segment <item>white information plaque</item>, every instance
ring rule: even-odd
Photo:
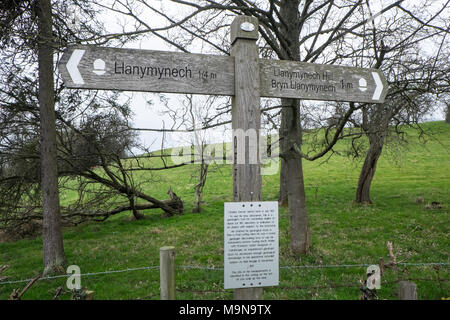
[[[279,259],[278,230],[278,202],[232,202],[224,204],[224,289],[275,286],[279,284]]]

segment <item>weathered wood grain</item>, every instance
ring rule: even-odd
[[[67,49],[59,62],[59,70],[65,84],[69,88],[154,92],[177,93],[186,93],[216,95],[234,95],[234,59],[226,56],[216,56],[201,54],[193,54],[132,49],[112,48],[93,46],[74,46]],[[75,83],[66,66],[75,50],[85,50],[78,65],[80,74],[84,83]],[[104,74],[97,74],[94,63],[98,58],[105,62]]]
[[[160,300],[176,300],[175,277],[175,247],[172,246],[160,247]]]
[[[415,283],[406,281],[400,281],[398,284],[398,296],[399,300],[418,300],[417,293],[417,287]]]
[[[65,85],[69,88],[173,93],[184,93],[235,96],[235,58],[233,57],[133,49],[111,48],[92,46],[74,46],[67,49],[59,63],[59,70]],[[258,79],[246,79],[243,85],[253,87],[257,84],[250,81],[259,81],[259,92],[261,97],[288,98],[297,98],[313,100],[382,103],[387,93],[387,82],[380,70],[306,63],[289,61],[257,59]],[[250,17],[243,16],[238,24],[232,25],[232,42],[241,39],[246,42],[255,40],[256,25],[254,31],[248,33],[239,28],[244,23],[251,23]],[[79,80],[75,79],[68,69],[68,64],[75,50],[82,56],[76,68],[79,73]],[[377,86],[374,74],[378,75],[382,89],[379,94],[375,94]],[[94,63],[99,62],[98,58],[104,62],[104,69],[97,70]]]
[[[260,166],[258,156],[260,120],[259,70],[258,65],[259,60],[258,55],[258,48],[252,32],[248,32],[248,38],[246,38],[246,33],[236,32],[231,33],[231,38],[233,45],[231,50],[231,54],[235,59],[235,94],[232,100],[233,157],[234,161],[233,168],[233,189],[235,202],[248,201],[260,201],[262,188]],[[234,290],[234,300],[258,300],[262,298],[263,290],[260,286],[255,288],[243,288]],[[239,26],[245,22],[254,24],[256,31],[258,28],[258,20],[255,18],[241,16],[235,18],[232,24],[231,30],[238,30]]]
[[[259,36],[258,24],[255,21],[253,17],[249,16],[238,16],[232,24],[230,28],[230,38],[232,45],[238,39],[242,39],[257,40]]]
[[[381,72],[377,69],[337,66],[306,63],[291,61],[261,59],[259,62],[260,74],[260,93],[262,97],[291,98],[295,98],[311,100],[336,101],[382,103],[387,93],[387,81]],[[374,94],[376,90],[376,84],[373,72],[378,75],[383,87],[378,99],[374,98]],[[366,86],[360,86],[365,82]]]
[[[232,124],[234,144],[234,199],[236,202],[243,201],[259,201],[261,198],[261,181],[260,166],[258,157],[260,118],[259,74],[258,65],[258,49],[254,40],[239,39],[232,45],[231,54],[235,59],[236,66],[235,71],[235,85],[236,89],[235,94],[232,100]],[[239,25],[241,21],[238,16],[235,21]],[[256,24],[255,20],[251,20]]]

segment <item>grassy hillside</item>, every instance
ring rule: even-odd
[[[289,250],[289,219],[287,210],[280,207],[280,286],[264,289],[264,299],[359,299],[359,281],[365,279],[365,267],[298,268],[298,266],[377,264],[381,257],[387,258],[386,241],[392,241],[398,261],[410,263],[450,262],[449,252],[450,154],[450,125],[440,122],[424,124],[425,130],[432,134],[423,145],[415,132],[408,130],[409,144],[401,149],[396,146],[384,151],[378,165],[371,192],[373,204],[369,206],[357,206],[353,201],[362,160],[351,160],[345,157],[334,156],[326,162],[304,162],[304,174],[313,247],[309,254],[297,258]],[[191,214],[194,198],[192,175],[195,165],[141,177],[156,181],[148,186],[148,192],[157,198],[167,198],[166,192],[170,186],[185,202],[186,214],[169,218],[161,218],[161,211],[146,211],[146,220],[132,221],[128,212],[101,223],[86,224],[64,230],[64,244],[69,264],[79,265],[83,274],[159,265],[159,248],[168,245],[176,246],[177,282],[177,299],[232,299],[232,290],[223,290],[223,202],[232,201],[231,165],[211,168],[204,192],[203,213]],[[94,291],[96,299],[159,299],[159,269],[149,269],[82,277],[82,285]],[[449,267],[410,266],[387,270],[382,279],[382,287],[379,291],[379,299],[396,299],[397,279],[413,279],[418,286],[419,299],[439,299],[450,296]],[[42,238],[0,243],[0,266],[6,264],[10,266],[4,274],[11,280],[30,278],[42,270]],[[38,281],[25,295],[23,299],[51,299],[59,286],[65,287],[66,278]],[[263,176],[263,200],[277,200],[279,187],[279,175]],[[14,288],[24,287],[25,283],[0,284],[0,299],[7,299]],[[427,209],[426,205],[434,201],[441,203],[442,209]],[[65,289],[61,299],[70,299],[70,293]],[[426,203],[416,204],[417,197],[423,197]],[[67,202],[76,196],[72,194],[64,197]]]

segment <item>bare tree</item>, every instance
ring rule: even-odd
[[[65,257],[62,236],[58,184],[57,149],[55,114],[54,64],[53,55],[56,44],[54,34],[54,5],[49,0],[39,1],[25,0],[15,1],[2,1],[1,8],[0,40],[2,44],[2,52],[3,68],[16,69],[19,74],[26,74],[22,86],[33,85],[29,90],[38,89],[34,92],[40,109],[32,111],[32,116],[21,120],[16,132],[19,140],[27,141],[27,123],[23,120],[37,117],[40,130],[40,162],[39,168],[42,191],[43,235],[44,274],[64,271]],[[8,103],[13,99],[21,100],[22,96],[14,97],[14,93],[7,89],[10,83],[16,81],[16,74],[9,71],[1,90],[7,99],[2,101]],[[5,127],[16,125],[13,120],[17,120],[19,112],[28,113],[29,106],[16,107],[11,114],[13,118],[6,118]],[[2,142],[12,143],[10,131],[1,137]],[[33,81],[27,73],[32,70],[38,72],[38,81]],[[18,196],[25,188],[16,184],[14,190]],[[14,179],[11,175],[6,180],[11,184]],[[16,197],[10,204],[19,199]],[[6,200],[2,200],[3,205]]]
[[[53,54],[69,44],[90,41],[101,43],[127,40],[133,35],[105,35],[95,17],[96,13],[87,1],[75,2],[76,7],[81,12],[80,31],[73,30],[69,24],[67,3],[49,3],[30,1],[7,1],[2,3],[0,34],[2,61],[0,79],[0,228],[20,233],[20,228],[29,221],[44,220],[44,247],[45,273],[52,272],[64,262],[60,221],[76,224],[89,220],[103,221],[112,215],[130,210],[137,219],[142,217],[140,210],[160,208],[169,215],[183,212],[182,201],[173,191],[169,192],[170,200],[159,200],[143,191],[144,187],[136,181],[135,176],[139,171],[162,170],[170,167],[151,166],[140,158],[127,159],[137,145],[128,123],[132,115],[128,103],[115,93],[82,92],[78,90],[65,90],[59,78],[54,76],[55,70]],[[60,206],[58,196],[66,190],[78,191],[79,200],[65,206]],[[39,79],[32,77],[39,68]],[[40,148],[45,156],[41,157]],[[44,32],[37,32],[38,27]]]
[[[210,96],[204,97],[196,97],[190,93],[181,99],[177,99],[177,103],[172,103],[164,97],[162,100],[164,107],[162,113],[168,115],[172,121],[171,129],[166,129],[164,135],[171,133],[178,145],[187,145],[191,146],[190,151],[186,154],[186,148],[180,148],[184,158],[189,157],[194,165],[191,179],[194,180],[194,192],[196,200],[193,211],[195,213],[201,212],[202,197],[208,174],[214,164],[224,162],[223,147],[221,152],[216,152],[220,147],[213,145],[219,142],[216,138],[220,135],[213,137],[210,129],[217,128],[217,122],[222,124],[230,122],[222,118],[224,114],[223,110],[229,110],[230,106],[230,98]],[[223,134],[219,136],[223,138]]]
[[[196,160],[200,159],[199,167],[196,173],[196,183],[194,187],[195,195],[196,199],[195,206],[193,210],[194,213],[201,213],[201,207],[203,190],[205,186],[209,167],[209,162],[206,158],[206,149],[208,142],[204,136],[201,136],[201,131],[196,129],[197,118],[194,113],[198,113],[199,110],[195,108],[192,95],[187,96],[188,108],[188,114],[190,115],[193,129],[194,129],[194,137],[195,141],[193,141],[194,148],[195,154],[199,154]]]
[[[124,27],[122,33],[101,33],[95,19],[83,19],[81,32],[75,32],[68,28],[63,6],[59,4],[54,19],[58,45],[63,47],[70,43],[88,43],[105,44],[112,41],[118,45],[127,39],[150,35],[160,38],[181,51],[189,51],[200,42],[204,51],[228,54],[229,50],[227,31],[233,15],[244,14],[257,17],[260,23],[260,38],[261,57],[331,64],[338,63],[355,65],[358,61],[362,61],[358,66],[373,66],[379,61],[385,62],[386,53],[397,54],[405,43],[420,43],[422,29],[435,30],[436,34],[449,33],[444,20],[437,23],[435,19],[442,18],[442,11],[430,17],[422,16],[402,5],[403,1],[387,1],[373,12],[369,7],[369,1],[357,0],[344,1],[340,0],[244,1],[240,0],[204,1],[174,0],[182,12],[176,12],[166,6],[166,2],[140,1],[126,2],[117,0],[107,5],[100,1],[96,2],[97,7],[122,14],[132,21],[132,29]],[[320,158],[332,151],[335,143],[347,135],[342,133],[347,121],[354,119],[360,114],[361,118],[380,119],[372,123],[391,124],[378,115],[369,118],[370,111],[383,109],[363,104],[339,104],[339,120],[327,123],[324,143],[319,141],[312,150],[304,150],[303,141],[310,126],[304,129],[310,113],[304,106],[309,104],[284,98],[281,104],[281,146],[282,168],[280,186],[280,201],[287,193],[291,220],[291,248],[298,253],[307,252],[310,242],[303,178],[302,159],[313,160]],[[73,209],[71,214],[102,219],[127,207],[138,217],[141,206],[157,206],[170,213],[179,212],[165,203],[143,193],[131,179],[132,173],[150,169],[155,170],[176,167],[164,162],[163,168],[151,168],[143,161],[144,157],[135,157],[135,166],[128,165],[121,157],[102,156],[98,158],[106,176],[88,168],[82,171],[82,177],[88,181],[102,184],[103,190],[97,194],[105,196],[109,192],[125,195],[128,204],[117,204],[116,208],[109,202],[110,208],[103,207],[103,212],[86,212],[86,207],[79,211]],[[381,45],[380,37],[391,34],[392,24],[388,22],[381,27],[370,27],[375,18],[385,16],[394,18],[409,17],[409,21],[415,21],[416,25],[407,24],[405,36],[391,36],[390,41],[383,39],[389,48]],[[68,131],[77,132],[83,137],[83,130],[67,118],[68,113],[62,112],[57,117]],[[96,15],[89,2],[81,1],[79,6],[84,14],[90,17]],[[162,18],[166,24],[156,26],[144,18],[153,16]],[[212,116],[203,123],[205,127],[222,124],[230,121],[216,122],[217,117]],[[22,194],[23,187],[15,183],[17,194]],[[27,115],[33,115],[36,111],[27,106]],[[100,146],[90,145],[93,151],[101,150]],[[137,199],[147,201],[144,205],[135,203]],[[230,111],[226,109],[217,112],[218,116]],[[84,179],[80,185],[83,189],[88,183]],[[7,37],[9,43],[16,41],[14,37]],[[23,158],[24,161],[31,161],[35,156]],[[16,16],[18,9],[5,19]],[[411,83],[411,79],[407,79],[399,84]],[[72,152],[60,148],[67,154],[73,156]],[[22,1],[25,6],[32,2]],[[24,39],[32,39],[29,34]],[[367,60],[367,56],[376,58]],[[402,88],[397,93],[405,92]],[[59,92],[61,86],[54,91]],[[403,63],[399,60],[397,66]],[[394,77],[392,83],[397,83]]]
[[[259,19],[261,56],[280,59],[331,64],[343,61],[331,50],[335,44],[343,44],[355,34],[360,34],[363,27],[372,21],[374,16],[381,16],[399,7],[403,1],[386,1],[373,15],[361,16],[365,4],[363,0],[340,1],[336,0],[313,1],[309,0],[253,1],[232,0],[214,1],[205,1],[173,0],[181,9],[175,13],[162,3],[140,0],[132,4],[114,0],[110,10],[124,15],[137,23],[140,34],[149,34],[164,40],[179,50],[187,52],[199,39],[206,50],[228,54],[229,43],[216,38],[213,34],[225,34],[231,20],[230,15],[242,14],[254,16]],[[330,151],[340,136],[340,132],[335,133],[318,153],[312,156],[302,152],[303,131],[301,124],[302,117],[299,100],[282,99],[281,125],[280,130],[282,166],[280,186],[280,203],[285,203],[287,193],[291,224],[290,234],[292,251],[298,253],[305,253],[310,245],[309,226],[305,201],[305,189],[303,179],[302,158],[310,160],[318,159]],[[342,130],[353,112],[362,107],[349,103],[343,117],[334,128]],[[155,26],[145,19],[145,12],[163,19],[167,23],[163,26]],[[349,49],[348,56],[354,56],[359,52]]]
[[[311,245],[311,240],[309,228],[309,223],[307,215],[305,190],[301,155],[292,147],[297,144],[301,146],[302,140],[302,130],[301,126],[299,101],[295,99],[281,99],[282,108],[280,134],[281,141],[280,146],[282,161],[280,179],[280,199],[282,203],[287,200],[284,198],[287,189],[289,211],[290,213],[290,247],[293,252],[300,253],[306,253]],[[301,14],[299,10],[300,1],[281,1],[280,6],[280,37],[287,43],[279,47],[282,54],[279,58],[281,59],[298,61],[300,58],[300,39],[301,25],[306,19],[306,14],[313,1],[306,1]]]
[[[433,111],[433,106],[439,97],[449,91],[448,73],[450,68],[448,47],[446,37],[450,29],[438,20],[449,10],[447,2],[433,11],[428,11],[421,6],[407,10],[404,6],[399,6],[397,14],[385,19],[383,23],[377,25],[373,23],[363,30],[361,44],[358,54],[354,56],[353,61],[362,65],[380,69],[387,75],[390,88],[385,105],[364,105],[353,120],[353,124],[362,131],[369,141],[369,145],[361,171],[356,192],[356,203],[370,203],[370,188],[376,169],[377,163],[387,139],[394,133],[399,137],[403,137],[401,125],[418,125],[424,115]],[[435,47],[435,51],[430,54],[425,51],[422,42],[426,42]],[[353,147],[356,139],[361,137],[353,132]],[[370,7],[367,2],[366,9],[370,15]],[[341,55],[349,55],[346,51]]]

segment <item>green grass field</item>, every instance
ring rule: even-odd
[[[289,217],[286,208],[280,208],[279,230],[280,262],[280,286],[264,288],[264,299],[360,299],[360,281],[365,280],[366,267],[294,268],[298,266],[377,264],[382,256],[388,261],[387,241],[392,241],[398,261],[409,263],[449,262],[450,144],[450,125],[443,122],[432,122],[423,126],[430,135],[426,144],[421,143],[414,131],[408,130],[409,143],[400,149],[396,146],[384,150],[371,188],[372,206],[357,206],[353,202],[362,161],[335,155],[325,163],[304,161],[304,174],[313,246],[309,254],[298,257],[289,252]],[[131,213],[124,213],[101,223],[90,223],[64,229],[64,244],[68,263],[80,266],[82,274],[159,265],[159,248],[166,245],[176,246],[177,281],[177,299],[232,299],[233,290],[223,290],[223,202],[232,201],[231,165],[211,167],[204,193],[203,213],[191,214],[194,202],[194,181],[191,176],[195,167],[191,165],[152,175],[152,179],[160,181],[146,185],[146,192],[159,199],[166,199],[169,186],[185,201],[185,214],[163,219],[160,210],[146,211],[146,219],[137,221],[130,219]],[[95,299],[159,299],[159,269],[150,269],[88,276],[82,277],[82,285],[95,292]],[[379,299],[396,299],[398,279],[411,279],[417,284],[419,299],[439,299],[450,296],[449,275],[450,266],[400,266],[388,269],[382,278],[382,286],[378,293]],[[0,265],[10,265],[3,275],[9,280],[29,279],[42,271],[42,238],[0,243]],[[59,285],[65,287],[66,278],[38,281],[22,299],[52,299]],[[277,199],[279,187],[279,175],[263,176],[263,200],[272,201]],[[26,283],[0,284],[0,299],[7,299],[14,288],[23,288]],[[441,202],[442,209],[426,209],[425,205],[434,201]],[[71,293],[65,288],[60,299],[70,299]],[[418,197],[424,197],[425,204],[415,203]],[[70,201],[76,195],[67,194],[64,201]],[[151,178],[143,175],[142,179]]]

